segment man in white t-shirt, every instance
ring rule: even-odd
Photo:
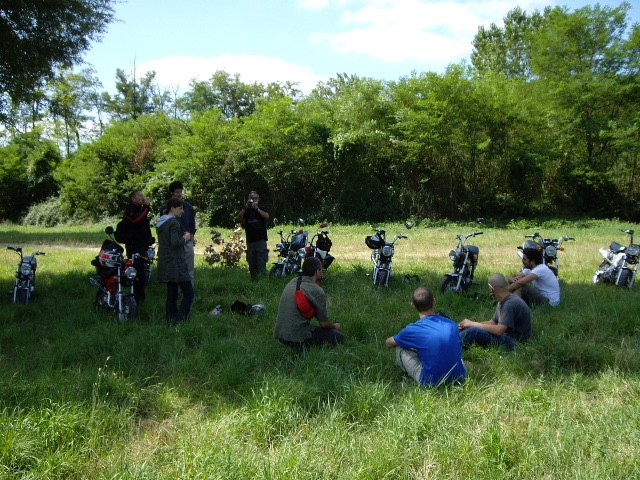
[[[524,248],[522,260],[523,268],[521,272],[512,276],[510,280],[509,291],[521,296],[530,307],[547,303],[552,306],[557,306],[560,302],[560,288],[558,280],[554,273],[543,263],[542,251],[534,248]]]

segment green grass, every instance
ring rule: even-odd
[[[327,273],[326,287],[332,317],[342,322],[348,340],[340,347],[295,354],[271,338],[278,300],[286,279],[251,281],[246,270],[209,267],[199,256],[196,274],[197,296],[190,322],[170,329],[164,322],[164,285],[152,284],[137,321],[126,323],[92,309],[94,290],[88,281],[104,225],[47,229],[0,225],[0,293],[11,289],[17,256],[3,246],[16,245],[48,252],[39,259],[38,296],[28,305],[12,305],[7,292],[0,297],[0,478],[61,478],[379,479],[639,478],[640,432],[640,284],[631,291],[591,283],[591,276],[599,262],[598,247],[628,240],[617,228],[640,228],[636,225],[599,221],[490,224],[474,242],[481,249],[476,285],[468,295],[437,295],[439,309],[458,321],[466,317],[481,320],[491,317],[495,306],[487,294],[486,278],[495,271],[510,273],[520,268],[515,248],[529,232],[577,237],[561,254],[562,306],[534,310],[534,338],[513,352],[474,348],[464,352],[470,378],[463,386],[424,390],[403,378],[383,340],[416,318],[409,306],[412,290],[420,283],[436,289],[450,266],[446,253],[454,246],[455,234],[476,231],[476,225],[422,222],[409,232],[400,224],[383,225],[391,235],[404,232],[411,238],[398,242],[391,288],[378,290],[371,285],[369,251],[362,239],[371,232],[368,225],[331,226],[336,260]],[[266,312],[257,318],[231,314],[228,307],[236,299],[265,304]],[[220,303],[226,311],[219,317],[207,313]],[[198,236],[200,252],[208,240],[203,228]],[[420,280],[403,281],[404,274],[418,275]],[[277,236],[272,229],[269,244],[273,247]]]

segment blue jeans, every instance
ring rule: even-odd
[[[167,282],[166,316],[167,320],[170,324],[175,324],[187,319],[194,299],[194,290],[191,281],[185,281],[181,282]],[[182,299],[179,310],[177,304],[178,302],[179,290],[182,290]]]
[[[473,344],[477,344],[483,347],[491,345],[496,345],[503,346],[509,350],[513,350],[517,344],[517,341],[512,337],[506,334],[500,335],[494,335],[479,327],[470,327],[460,332],[464,348]]]

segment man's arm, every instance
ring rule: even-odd
[[[397,346],[397,344],[394,337],[392,336],[388,338],[387,338],[385,342],[386,347],[388,348],[392,348]]]
[[[537,279],[539,277],[533,273],[529,273],[525,275],[519,277],[514,275],[514,281],[509,285],[508,289],[511,293],[515,291],[527,284]]]
[[[469,319],[464,319],[458,326],[459,330],[463,330],[467,328],[473,327],[477,327],[482,329],[490,333],[498,336],[506,333],[508,327],[505,325],[499,324],[493,320],[489,320],[484,322],[476,322]]]

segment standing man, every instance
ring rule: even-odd
[[[268,239],[267,232],[267,223],[269,219],[268,209],[263,205],[259,204],[259,194],[255,191],[251,191],[248,196],[248,199],[244,207],[239,213],[237,218],[245,230],[247,247],[246,259],[249,265],[250,275],[255,280],[259,275],[267,273],[268,251],[267,243]]]
[[[558,279],[552,271],[543,262],[543,255],[542,251],[535,248],[524,248],[522,259],[523,268],[521,272],[512,276],[510,280],[509,291],[514,293],[519,296],[531,307],[547,303],[552,306],[558,306],[560,302],[560,288]]]
[[[396,357],[396,364],[420,385],[435,386],[463,381],[466,377],[466,371],[462,358],[462,343],[458,329],[458,325],[452,320],[440,314],[436,313],[434,309],[436,304],[433,294],[428,288],[420,287],[414,291],[411,305],[418,313],[420,318],[417,322],[410,324],[395,335],[388,338],[385,343],[388,348],[395,347]]]
[[[194,249],[195,243],[196,223],[195,216],[195,212],[191,204],[183,199],[183,184],[179,181],[174,181],[169,186],[169,190],[171,198],[176,198],[183,201],[184,209],[182,216],[178,218],[182,227],[184,233],[190,233],[190,238],[184,245],[188,274],[194,286],[195,251]]]
[[[326,294],[320,285],[324,277],[321,261],[315,257],[309,257],[304,260],[302,267],[302,274],[293,278],[285,287],[280,299],[274,333],[274,337],[284,344],[298,350],[311,346],[325,344],[334,345],[343,341],[344,336],[341,330],[341,325],[330,321],[328,317]],[[302,290],[305,299],[304,311],[297,300],[297,290]],[[319,326],[311,325],[310,320],[315,316],[319,322]]]
[[[150,201],[140,190],[136,190],[131,197],[130,202],[125,211],[121,228],[126,250],[127,258],[131,259],[135,253],[147,257],[148,248],[156,241],[152,236],[149,217],[150,209]],[[146,286],[145,259],[137,257],[134,262],[134,266],[138,272],[134,284],[134,291],[136,302],[138,304],[145,299],[145,284]]]
[[[459,324],[463,345],[466,347],[476,343],[481,346],[496,345],[501,345],[511,350],[520,342],[525,342],[531,335],[531,328],[530,309],[522,299],[509,291],[509,285],[503,274],[495,273],[490,277],[488,282],[491,293],[499,300],[493,319],[482,322],[476,322],[466,318]]]

